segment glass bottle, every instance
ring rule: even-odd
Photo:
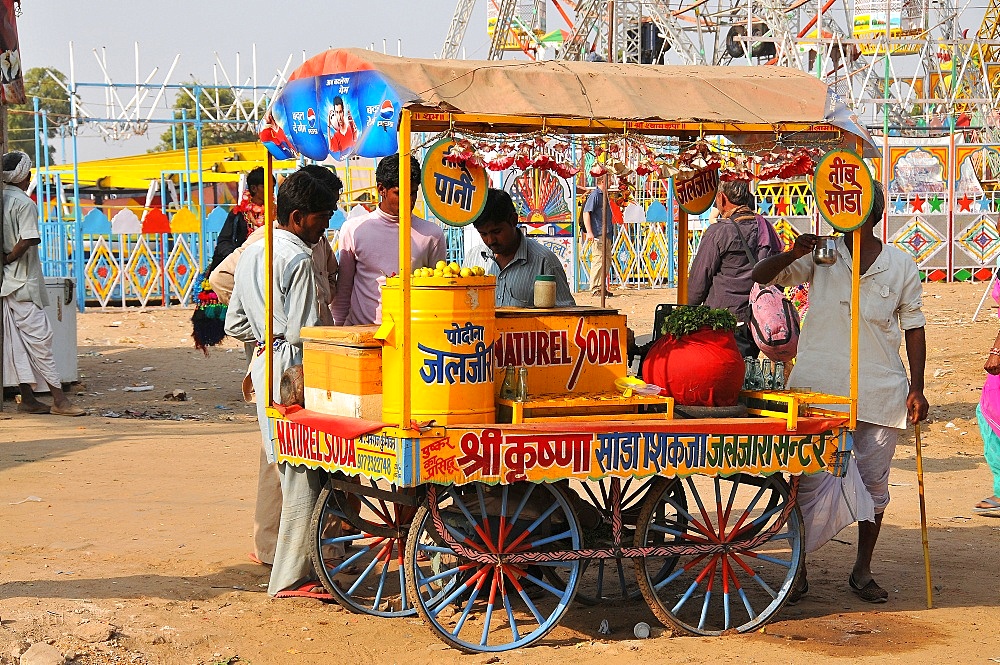
[[[527,377],[527,367],[520,367],[518,371],[515,400],[519,402],[523,402],[527,401],[528,394]]]
[[[761,361],[762,390],[771,390],[774,386],[774,376],[771,361],[766,358]]]
[[[505,369],[505,376],[501,387],[500,394],[501,399],[513,400],[515,397],[515,383],[516,385],[515,368],[513,365],[507,365]]]
[[[754,378],[754,360],[749,357],[744,357],[745,368],[745,372],[743,386],[743,390],[754,390],[753,382]]]
[[[785,390],[785,367],[784,362],[780,361],[775,362],[774,383],[774,390]]]
[[[753,390],[758,390],[758,391],[766,389],[766,383],[760,361],[756,359],[752,359],[753,367],[753,380],[752,378]]]

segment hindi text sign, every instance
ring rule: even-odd
[[[451,139],[445,139],[433,145],[426,154],[423,166],[421,183],[425,200],[430,211],[439,219],[452,226],[464,226],[470,223],[478,216],[485,204],[489,180],[484,168],[465,165],[453,165],[443,159],[455,141]]]
[[[836,230],[845,233],[855,230],[863,224],[871,210],[874,198],[874,183],[871,173],[862,158],[856,153],[850,150],[839,149],[828,152],[820,161],[816,169],[813,186],[816,204],[822,217]]]
[[[717,168],[709,168],[688,175],[682,179],[679,175],[674,177],[673,183],[675,199],[680,207],[689,214],[698,215],[709,209],[714,203],[719,184],[719,172]]]

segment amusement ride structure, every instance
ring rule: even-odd
[[[954,0],[729,0],[579,0],[573,5],[562,0],[550,0],[566,26],[555,31],[545,23],[547,3],[542,0],[487,0],[490,59],[512,57],[656,64],[752,66],[775,65],[803,70],[820,78],[844,101],[882,145],[883,159],[872,159],[872,167],[891,195],[883,237],[911,253],[928,280],[988,279],[1000,251],[1000,238],[995,225],[997,180],[1000,173],[1000,2],[990,0],[982,16]],[[787,241],[805,230],[824,231],[814,213],[808,181],[756,184],[761,211],[771,216]],[[475,4],[473,0],[459,1],[442,52],[456,55]]]

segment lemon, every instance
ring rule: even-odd
[[[449,268],[445,268],[443,271],[443,276],[446,278],[450,278],[454,277],[454,275],[453,271]]]
[[[483,267],[479,266],[475,266],[473,269],[473,274],[477,276],[484,276],[485,274],[485,270]]]
[[[467,267],[460,269],[460,276],[464,278],[469,277],[473,275],[473,273],[471,269]]]
[[[442,270],[448,265],[446,261],[443,260],[439,260],[435,265],[435,269],[439,269]]]
[[[433,272],[433,276],[437,277],[441,277],[444,273],[442,269],[435,269]]]
[[[452,262],[448,264],[448,266],[453,272],[458,273],[460,270],[460,265],[456,262]]]

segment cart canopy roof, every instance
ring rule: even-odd
[[[806,73],[789,68],[762,66],[758,67],[662,66],[580,62],[469,61],[401,58],[360,49],[340,49],[324,52],[302,63],[276,97],[261,129],[261,138],[276,156],[287,157],[299,152],[313,159],[392,154],[400,107],[417,112],[412,127],[413,131],[446,129],[456,119],[442,114],[462,114],[464,125],[490,131],[525,131],[517,119],[548,120],[551,126],[562,123],[573,133],[605,133],[624,123],[638,131],[661,134],[684,134],[691,123],[702,124],[705,134],[733,134],[748,130],[740,126],[825,125],[832,125],[873,143],[865,130],[823,82]],[[479,116],[478,128],[469,116]]]

